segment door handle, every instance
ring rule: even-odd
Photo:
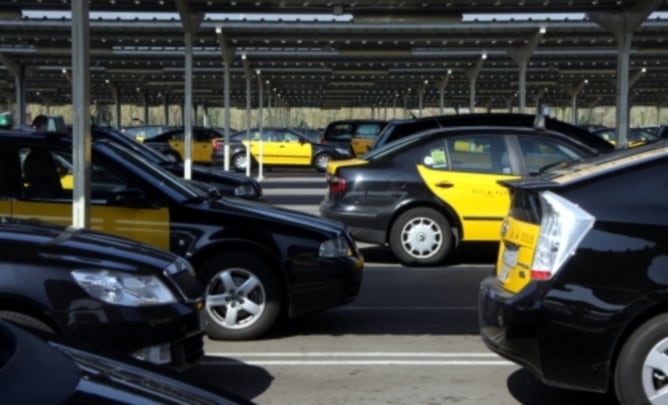
[[[441,181],[437,183],[436,182],[435,186],[441,188],[449,188],[454,187],[454,184],[450,183],[452,182],[445,181]]]

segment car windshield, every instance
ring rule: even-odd
[[[173,174],[160,166],[148,161],[141,156],[127,148],[113,142],[109,142],[105,145],[111,149],[118,157],[147,175],[153,178],[156,184],[159,184],[162,190],[173,198],[182,202],[204,200],[210,196],[206,191],[194,186],[187,181]]]
[[[143,157],[154,163],[161,164],[167,164],[171,163],[164,155],[154,149],[123,134],[113,129],[105,129],[104,132],[111,133],[107,136],[113,141],[119,141],[123,138],[122,144],[131,149]]]

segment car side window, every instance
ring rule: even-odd
[[[376,124],[361,124],[357,127],[355,137],[367,139],[374,139],[380,131],[380,125]]]
[[[430,146],[426,150],[422,157],[421,161],[423,165],[429,168],[437,170],[443,170],[448,169],[448,163],[446,151],[445,144],[441,142]]]
[[[184,131],[176,131],[171,135],[170,139],[174,141],[181,141],[185,140],[185,135]]]
[[[132,187],[129,184],[103,165],[100,165],[99,162],[93,161],[91,164],[91,181],[90,185],[91,197],[91,203],[98,205],[117,205],[116,198],[118,191],[126,190]],[[54,151],[52,155],[57,156],[57,160],[64,162],[70,167],[73,167],[71,154],[63,151]],[[71,192],[73,184],[62,185]]]
[[[494,136],[484,135],[465,135],[446,139],[447,149],[449,153],[451,169],[455,171],[503,174],[511,174],[512,170],[510,165],[508,152],[504,136],[498,135]]]
[[[297,135],[287,132],[285,132],[281,135],[283,135],[283,141],[286,142],[296,143],[300,141],[300,139]]]
[[[519,136],[518,140],[525,162],[527,170],[529,174],[538,174],[543,167],[549,166],[559,162],[575,160],[583,156],[578,150],[557,140],[542,136]]]
[[[73,176],[71,163],[67,161],[63,161],[49,150],[44,148],[35,148],[23,147],[18,150],[19,156],[21,163],[22,185],[22,197],[27,200],[71,200],[71,185]]]

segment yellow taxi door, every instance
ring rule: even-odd
[[[280,137],[281,142],[278,146],[280,155],[280,164],[293,165],[310,165],[312,160],[312,147],[311,143],[295,134],[288,132],[283,132]]]
[[[183,140],[179,139],[169,139],[168,144],[174,149],[185,159],[185,143]]]
[[[12,200],[0,200],[0,216],[5,216],[10,217],[12,213]]]
[[[142,201],[142,208],[119,205],[117,198],[124,195],[117,190],[128,190],[130,196],[135,189],[137,195],[141,194],[139,187],[129,183],[115,174],[114,170],[92,161],[91,170],[91,229],[124,237],[147,243],[165,249],[169,249],[170,233],[169,210],[156,202]],[[12,217],[31,219],[68,226],[72,224],[72,191],[71,184],[63,184],[60,172],[64,172],[63,166],[71,166],[71,152],[60,150],[49,150],[45,148],[22,148],[19,153],[23,158],[21,171],[23,179],[20,196],[12,203],[11,212]]]
[[[427,151],[417,166],[418,171],[428,189],[455,210],[462,227],[463,240],[472,241],[495,241],[500,239],[500,226],[509,208],[510,200],[508,189],[498,184],[498,180],[517,178],[518,176],[512,174],[508,163],[503,167],[494,163],[494,155],[503,156],[505,146],[503,142],[493,142],[499,150],[491,151],[486,139],[472,139],[468,140],[457,140],[457,148],[453,139],[447,155],[441,143]],[[462,145],[466,145],[468,150],[463,150]]]
[[[373,142],[373,139],[365,138],[353,138],[351,141],[352,148],[356,156],[359,156],[367,152]]]
[[[91,230],[108,233],[146,243],[161,248],[169,250],[169,212],[167,208],[149,209],[141,209],[121,207],[112,207],[96,205],[91,205]],[[14,201],[12,216],[18,218],[31,219],[68,226],[72,224],[72,201],[65,202]]]
[[[197,129],[193,131],[192,156],[194,162],[203,163],[210,163],[212,150],[212,139],[221,136],[208,129]]]

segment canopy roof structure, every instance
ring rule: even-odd
[[[90,101],[99,104],[112,103],[118,98],[122,104],[182,104],[184,100],[185,61],[184,32],[191,28],[193,37],[192,79],[193,103],[219,107],[224,105],[225,50],[231,53],[230,104],[234,107],[246,107],[247,74],[253,76],[252,106],[257,106],[257,85],[261,82],[283,106],[331,109],[392,106],[423,107],[483,107],[504,110],[518,104],[521,68],[525,63],[526,102],[568,107],[576,96],[580,105],[615,105],[619,47],[623,36],[607,27],[598,16],[634,15],[638,9],[655,12],[627,31],[632,31],[629,53],[629,96],[631,105],[668,105],[668,12],[668,1],[492,0],[405,0],[401,1],[359,0],[344,2],[328,0],[211,1],[197,0],[90,0]],[[70,11],[70,3],[62,0],[13,0],[0,4],[0,96],[11,102],[15,97],[18,72],[24,72],[26,102],[59,105],[72,103],[71,66],[72,18],[61,15]],[[178,16],[185,13],[194,18],[187,24]]]

